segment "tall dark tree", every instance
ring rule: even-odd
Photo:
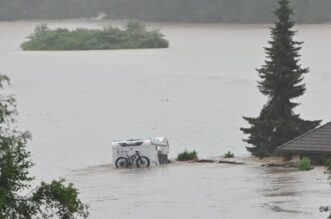
[[[31,183],[34,178],[29,175],[29,171],[33,164],[30,158],[30,154],[26,149],[26,145],[31,135],[27,132],[21,132],[15,129],[15,121],[14,117],[16,113],[16,105],[14,96],[6,96],[0,94],[0,219],[23,219],[42,218],[46,219],[55,218],[65,219],[84,218],[88,216],[87,206],[81,202],[78,196],[78,190],[71,184],[66,184],[63,179],[49,183],[42,182],[37,188],[31,190]],[[0,75],[0,90],[10,80],[7,76]]]
[[[289,0],[279,0],[279,8],[274,12],[277,18],[275,25],[271,30],[271,36],[272,40],[269,43],[270,47],[265,48],[267,60],[261,68],[257,69],[260,79],[258,83],[258,87],[261,93],[267,96],[268,100],[261,111],[259,116],[256,118],[243,117],[252,126],[249,128],[241,128],[242,131],[250,136],[245,141],[254,147],[247,148],[254,156],[263,157],[272,155],[276,147],[314,128],[319,125],[321,121],[309,121],[301,119],[299,114],[294,114],[293,109],[299,104],[292,101],[296,98],[304,94],[306,88],[303,82],[304,74],[309,72],[309,68],[302,68],[299,63],[300,59],[300,51],[302,42],[293,41],[293,37],[297,32],[292,30],[294,23],[291,18],[293,10],[290,6]]]

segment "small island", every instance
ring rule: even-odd
[[[137,22],[129,22],[124,29],[117,27],[109,27],[102,29],[89,29],[79,28],[74,30],[70,30],[63,28],[58,28],[54,30],[50,30],[46,24],[42,24],[37,26],[32,34],[28,37],[28,41],[24,42],[20,47],[24,50],[41,51],[70,50],[104,50],[127,49],[156,48],[169,48],[169,42],[164,37],[164,35],[157,30],[149,30],[143,25]]]

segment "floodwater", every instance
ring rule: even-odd
[[[39,181],[65,176],[79,187],[82,199],[90,205],[91,218],[101,219],[114,218],[314,218],[326,218],[325,214],[318,212],[319,206],[330,203],[331,188],[321,167],[309,172],[263,168],[258,165],[237,166],[213,164],[172,164],[161,168],[116,170],[111,165],[111,142],[116,139],[139,137],[167,136],[171,144],[171,158],[184,149],[196,149],[201,157],[218,156],[229,150],[240,156],[248,156],[242,141],[244,137],[239,128],[247,125],[240,116],[256,116],[266,99],[258,93],[256,86],[257,75],[255,69],[264,63],[263,47],[269,38],[269,31],[266,25],[166,24],[149,24],[153,27],[160,28],[172,45],[169,49],[101,51],[27,52],[20,50],[19,46],[38,22],[0,22],[0,71],[9,75],[12,80],[11,92],[17,95],[19,115],[18,119],[20,128],[32,131],[33,139],[29,146],[36,165],[32,171]],[[305,119],[323,119],[325,123],[330,120],[331,105],[329,101],[331,92],[330,88],[331,25],[307,25],[296,27],[299,31],[297,39],[305,41],[302,60],[303,65],[310,67],[311,73],[306,76],[307,93],[298,100],[302,104],[296,109]],[[108,22],[50,21],[50,27],[104,27]]]

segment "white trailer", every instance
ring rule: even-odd
[[[163,137],[155,137],[157,138],[139,139],[131,139],[123,141],[113,141],[112,147],[113,163],[115,166],[115,161],[120,157],[125,157],[133,155],[137,150],[141,156],[145,156],[149,158],[151,165],[160,165],[168,163],[169,145],[167,138]]]

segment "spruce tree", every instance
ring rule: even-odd
[[[309,72],[309,68],[302,68],[299,62],[301,46],[302,42],[298,42],[292,39],[296,33],[293,29],[294,23],[291,18],[293,14],[293,10],[290,6],[289,0],[279,0],[279,7],[274,13],[277,19],[273,28],[271,28],[271,41],[268,42],[270,46],[265,48],[266,56],[265,64],[259,69],[257,69],[260,80],[258,83],[258,87],[261,93],[267,96],[268,100],[261,111],[259,116],[256,118],[243,117],[250,124],[250,128],[240,128],[244,133],[250,135],[245,141],[254,147],[247,148],[254,156],[263,157],[272,155],[276,147],[318,126],[321,121],[310,121],[301,119],[299,114],[294,114],[293,109],[300,104],[292,101],[305,93],[306,88],[303,82],[304,74]]]

